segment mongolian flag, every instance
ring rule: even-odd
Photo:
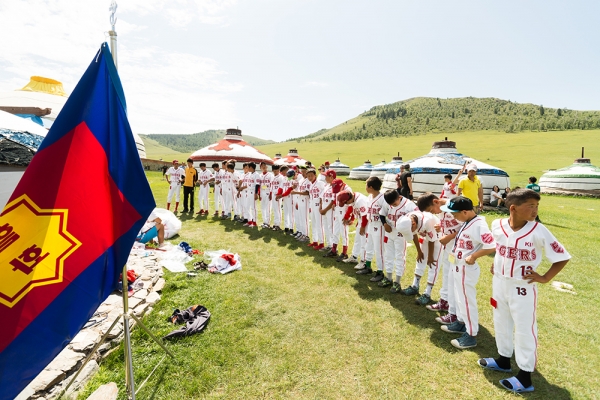
[[[136,147],[126,113],[126,105],[122,86],[106,42],[94,58],[44,140],[0,216],[0,395],[0,399],[13,399],[66,346],[90,318],[100,304],[116,287],[121,272],[136,236],[155,205]]]

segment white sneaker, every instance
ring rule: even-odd
[[[365,264],[364,261],[362,261],[358,263],[354,268],[355,270],[359,270],[365,268]]]
[[[344,263],[358,263],[358,258],[356,256],[352,255],[347,258],[348,259],[343,260]]]

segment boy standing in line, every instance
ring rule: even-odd
[[[321,195],[325,187],[325,183],[317,179],[316,172],[314,169],[307,169],[307,178],[310,184],[308,200],[309,212],[312,230],[312,242],[308,245],[316,250],[324,248],[323,227],[322,215],[320,213],[321,199]]]
[[[368,215],[369,223],[367,227],[365,248],[364,263],[357,264],[356,269],[356,273],[360,275],[373,273],[371,265],[374,255],[377,263],[377,270],[376,275],[369,279],[372,282],[378,282],[382,281],[384,277],[383,272],[385,261],[385,253],[384,248],[385,236],[385,232],[382,224],[381,215],[387,215],[387,211],[389,207],[385,201],[383,194],[380,191],[382,184],[381,180],[376,177],[369,177],[366,183],[366,190],[368,194]]]
[[[347,213],[348,217],[345,221],[346,225],[351,225],[356,218],[357,222],[354,244],[351,257],[358,261],[357,258],[360,255],[364,257],[365,250],[366,234],[368,223],[368,201],[367,197],[360,193],[356,192],[353,194],[349,192],[344,192],[337,196],[339,206],[342,207],[345,205],[349,206]],[[347,263],[349,258],[343,261]]]
[[[280,174],[286,178],[278,192],[276,198],[278,200],[282,199],[284,219],[284,234],[292,234],[294,221],[293,216],[293,203],[291,193],[293,190],[295,182],[295,172],[286,166],[282,166],[280,169]]]
[[[384,199],[389,208],[385,216],[380,214],[384,229],[387,233],[387,242],[384,244],[386,277],[380,283],[382,287],[389,286],[388,282],[392,282],[392,274],[395,270],[395,279],[390,290],[391,293],[397,293],[401,292],[401,286],[400,282],[405,269],[406,261],[407,241],[412,240],[417,248],[419,244],[418,236],[412,234],[412,225],[408,221],[400,222],[401,218],[410,213],[418,211],[417,206],[411,201],[400,195],[397,190],[392,189],[387,191],[384,195]]]
[[[223,212],[222,195],[222,186],[223,174],[226,170],[221,170],[218,163],[213,163],[212,166],[213,170],[214,184],[213,193],[214,191],[214,209],[215,207],[214,217],[219,217],[219,207]]]
[[[333,216],[335,204],[335,196],[333,193],[331,184],[336,177],[336,172],[333,170],[327,170],[325,173],[325,178],[326,184],[321,196],[321,200],[320,213],[323,217],[323,227],[326,244],[327,246],[320,250],[326,253],[330,251],[333,241]]]
[[[280,174],[280,165],[272,165],[273,180],[271,182],[271,186],[270,190],[271,194],[271,211],[273,215],[273,225],[272,230],[277,231],[281,231],[282,215],[282,208],[281,199],[277,199],[276,195],[278,194],[280,189],[284,183],[285,177]]]
[[[170,185],[167,200],[167,210],[169,210],[171,202],[174,194],[176,203],[175,208],[175,212],[177,212],[178,205],[180,201],[181,182],[184,172],[179,166],[178,160],[173,160],[173,166],[168,169],[165,174],[165,178]]]
[[[187,166],[185,169],[185,177],[183,185],[183,192],[184,196],[183,207],[184,207],[183,211],[184,213],[188,212],[193,213],[194,211],[194,190],[196,183],[198,179],[198,175],[197,171],[193,165],[193,161],[190,157],[187,160]],[[189,210],[188,207],[188,198],[189,200]]]
[[[247,172],[245,183],[242,189],[246,191],[246,217],[248,221],[243,225],[251,228],[257,226],[256,221],[257,215],[256,204],[259,194],[260,187],[257,181],[260,179],[259,174],[255,172],[256,164],[253,162],[249,162],[247,168],[248,166],[248,174]]]
[[[457,321],[450,324],[440,326],[443,331],[451,333],[462,333],[462,336],[451,341],[452,346],[461,349],[473,348],[477,345],[476,337],[479,328],[478,319],[478,310],[476,296],[476,286],[480,273],[480,269],[476,259],[495,252],[495,242],[484,218],[476,214],[471,200],[459,195],[440,208],[443,212],[451,212],[457,220],[464,223],[457,233],[452,251],[449,257],[450,262],[454,265],[451,273],[455,274],[453,278],[457,313]]]
[[[208,215],[209,211],[209,183],[214,180],[214,175],[211,171],[207,170],[205,163],[200,163],[200,167],[201,171],[199,172],[198,181],[200,187],[199,194],[199,204],[200,210],[197,214],[204,215]],[[206,209],[203,208],[206,207]]]
[[[234,185],[233,181],[234,177],[234,172],[235,164],[231,163],[226,164],[226,170],[223,175],[222,188],[222,194],[224,206],[223,207],[223,214],[220,219],[230,219],[231,217],[232,208],[234,203]]]
[[[330,251],[323,256],[326,257],[334,257],[338,258],[342,261],[348,258],[347,254],[348,246],[348,226],[344,222],[344,221],[348,206],[339,206],[339,202],[337,200],[337,196],[341,191],[352,192],[351,188],[340,179],[336,179],[332,181],[332,191],[335,197],[335,207],[333,219],[333,232],[332,247]],[[342,238],[342,253],[338,255],[337,250],[338,242],[341,236]]]
[[[531,374],[535,368],[537,360],[537,284],[549,282],[566,266],[571,256],[544,225],[535,221],[541,195],[532,190],[526,189],[516,189],[507,196],[506,205],[510,213],[509,219],[496,219],[492,224],[492,233],[496,243],[496,253],[491,271],[494,275],[491,303],[493,307],[495,333],[499,357],[495,359],[491,358],[484,358],[477,361],[481,367],[496,371],[511,372],[510,360],[514,350],[517,365],[520,369],[517,375],[499,382],[507,390],[518,393],[534,391],[531,379]],[[542,276],[536,270],[542,260],[542,250],[552,264],[549,270]]]
[[[265,162],[261,162],[260,165],[261,172],[258,176],[257,183],[259,186],[262,217],[263,223],[260,227],[270,229],[271,211],[271,201],[272,197],[271,192],[271,185],[274,178],[274,174],[268,171],[268,167]]]

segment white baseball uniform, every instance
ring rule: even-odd
[[[341,237],[343,246],[348,246],[348,225],[343,224],[343,220],[346,214],[348,208],[347,204],[341,207],[338,204],[337,196],[340,194],[338,192],[335,196],[335,206],[333,214],[333,233],[332,246],[333,244],[337,245]],[[346,184],[340,192],[346,191],[347,192],[351,192],[351,188]]]
[[[455,239],[453,239],[443,247],[441,259],[443,280],[440,290],[440,298],[447,301],[449,306],[448,313],[455,315],[456,313],[456,309],[454,295],[454,284],[453,282],[454,274],[449,273],[453,265],[450,262],[449,258],[452,248],[454,247]],[[463,223],[455,219],[452,213],[443,212],[437,216],[440,220],[441,232],[441,237],[456,233],[457,233]]]
[[[439,241],[439,236],[435,226],[440,224],[440,221],[438,217],[428,212],[421,212],[420,211],[412,213],[418,216],[417,229],[417,233],[420,237],[420,245],[423,256],[422,260],[416,262],[415,275],[422,277],[424,274],[426,268],[428,268],[428,278],[427,283],[432,286],[434,285],[439,274],[439,263],[442,252],[442,247]],[[429,254],[429,243],[434,243],[433,248],[433,262],[429,265],[427,261]]]
[[[173,195],[175,195],[175,201],[180,203],[181,182],[182,178],[186,175],[184,169],[180,168],[170,167],[165,174],[168,176],[169,181],[170,185],[167,199],[167,203],[171,202]]]
[[[222,192],[223,184],[223,178],[226,171],[222,169],[217,170],[219,171],[214,171],[213,173],[215,181],[214,186],[214,204],[215,212],[219,213],[219,209],[224,212],[223,196]]]
[[[310,183],[309,190],[308,204],[309,208],[309,213],[312,229],[312,243],[320,244],[324,243],[323,222],[323,217],[320,213],[321,195],[325,188],[325,183],[315,179],[314,183]]]
[[[271,195],[271,211],[273,215],[273,227],[280,227],[282,220],[282,199],[277,200],[275,196],[279,193],[279,189],[283,187],[282,186],[286,177],[280,174],[275,175],[271,183],[271,189],[270,187]]]
[[[374,196],[369,194],[369,204],[368,209],[369,221],[367,233],[364,260],[371,262],[373,260],[373,256],[375,256],[378,271],[383,271],[386,259],[385,255],[384,246],[387,236],[380,219],[380,215],[386,215],[389,209],[389,205],[385,201],[383,193],[380,193]]]
[[[227,215],[231,215],[232,209],[234,202],[234,197],[233,193],[236,192],[234,188],[233,179],[233,172],[229,172],[226,169],[222,176],[222,188],[223,208],[223,212]]]
[[[467,333],[472,336],[476,336],[479,328],[478,319],[478,310],[476,296],[476,287],[480,274],[480,268],[477,262],[472,265],[466,264],[465,259],[470,255],[482,249],[491,249],[495,248],[495,242],[484,218],[480,216],[476,216],[463,224],[457,234],[453,248],[449,258],[451,263],[454,265],[452,269],[456,307],[458,321],[465,323]]]
[[[536,313],[538,292],[536,283],[528,283],[524,278],[524,274],[529,271],[536,271],[542,260],[542,250],[551,264],[571,259],[570,255],[546,227],[539,223],[532,220],[519,230],[515,232],[511,229],[508,219],[498,219],[492,222],[492,233],[496,243],[496,254],[494,260],[493,292],[491,302],[494,309],[493,313],[497,347],[500,355],[511,358],[514,350],[518,367],[524,371],[533,372],[537,361],[537,330]]]
[[[250,172],[246,172],[242,174],[241,182],[241,186],[243,189],[239,191],[239,196],[238,200],[241,204],[241,212],[240,216],[244,219],[250,221],[248,218],[249,213],[248,208],[248,190],[247,188]]]
[[[206,169],[203,171],[199,171],[198,176],[198,180],[200,184],[200,187],[198,201],[200,210],[204,210],[209,211],[209,192],[210,186],[207,182],[211,179],[214,178],[214,174],[210,170]]]
[[[284,182],[283,180],[282,189],[282,193],[286,196],[282,197],[284,218],[284,228],[289,230],[293,230],[294,218],[294,211],[293,213],[294,205],[292,195],[289,194],[290,190],[293,190],[293,185],[297,182],[292,179],[287,179],[287,176]]]
[[[392,227],[392,231],[386,234],[387,240],[384,246],[385,256],[385,271],[389,274],[395,272],[396,277],[402,277],[405,269],[406,261],[407,241],[411,241],[413,237],[404,237],[402,233],[398,232],[396,226],[400,218],[412,212],[418,211],[418,208],[414,202],[402,196],[399,205],[395,207],[389,206],[386,217],[386,222]]]
[[[273,172],[269,172],[263,173],[262,171],[258,174],[258,178],[257,182],[259,186],[260,190],[261,211],[263,223],[269,225],[271,220],[271,184],[274,178]]]
[[[334,206],[322,216],[323,228],[325,238],[327,246],[331,246],[333,242],[333,222]],[[335,196],[332,191],[332,188],[330,184],[326,184],[323,191],[321,195],[321,208],[324,209],[335,200]]]
[[[458,189],[456,184],[454,184],[451,182],[445,182],[443,186],[443,189],[441,193],[440,198],[452,199],[453,198],[457,196]]]
[[[246,191],[247,216],[247,220],[255,223],[257,218],[256,199],[255,200],[256,189],[259,179],[259,174],[256,172],[252,172],[247,174],[246,183],[247,186]]]
[[[352,254],[355,258],[361,257],[361,262],[364,258],[366,241],[366,230],[368,227],[368,217],[369,199],[364,195],[357,192],[354,196],[354,201],[350,205],[353,209],[353,213],[354,217],[357,221],[356,229]],[[361,236],[360,231],[363,226],[363,222],[365,222],[365,234]]]
[[[244,198],[242,192],[238,190],[242,185],[245,173],[241,171],[234,171],[233,178],[233,190],[234,208],[234,212],[239,218],[243,218],[243,213],[244,207],[243,209],[244,202],[243,204]]]

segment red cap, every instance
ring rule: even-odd
[[[332,185],[332,192],[335,194],[339,193],[345,184],[344,183],[341,179],[334,179],[331,185]]]
[[[324,165],[330,165],[330,162],[329,161],[325,161]]]
[[[180,162],[177,160],[173,160],[172,164],[173,162],[173,164],[178,163]]]
[[[325,174],[326,177],[331,177],[335,179],[337,176],[336,171],[329,169],[331,170],[327,170]]]
[[[345,191],[341,191],[337,196],[337,201],[339,206],[341,207],[345,205],[348,200],[352,198],[352,193]]]

